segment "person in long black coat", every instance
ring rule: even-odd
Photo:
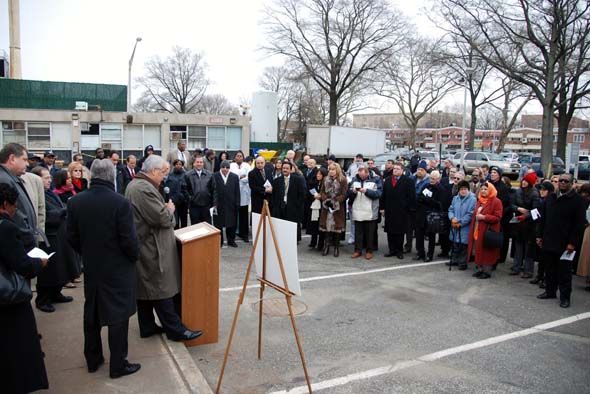
[[[68,240],[72,246],[82,257],[85,265],[84,286],[85,301],[84,308],[84,332],[85,338],[84,351],[89,372],[95,372],[104,361],[100,333],[102,326],[109,326],[110,375],[114,378],[135,372],[140,368],[140,364],[130,364],[126,359],[128,351],[127,341],[129,317],[136,313],[136,264],[139,254],[139,247],[130,202],[114,191],[114,167],[109,160],[103,160],[93,165],[91,186],[88,190],[75,196],[68,202],[67,225]]]
[[[185,177],[186,173],[182,161],[178,159],[173,161],[173,167],[164,182],[164,187],[168,187],[169,191],[167,197],[165,194],[166,203],[170,198],[175,206],[175,211],[174,213],[176,222],[175,229],[187,227],[188,221],[188,203],[189,197],[185,182]]]
[[[319,193],[319,188],[317,179],[317,174],[316,161],[313,159],[308,159],[307,161],[306,168],[302,169],[302,174],[305,179],[307,192],[305,195],[304,210],[304,214],[302,226],[305,229],[310,220],[311,212],[311,205],[314,200],[314,196],[308,191],[314,189]]]
[[[213,203],[216,208],[217,213],[213,218],[214,225],[221,230],[225,227],[228,241],[228,246],[237,247],[235,240],[235,235],[237,223],[237,217],[240,204],[240,198],[239,177],[235,174],[229,171],[230,164],[227,160],[221,163],[219,172],[213,174],[211,182],[213,186]],[[221,231],[221,245],[223,245],[223,231]]]
[[[35,318],[30,302],[26,301],[21,303],[0,306],[0,392],[5,393],[25,393],[48,388],[48,382],[39,335],[37,330]],[[0,264],[6,272],[14,271],[28,279],[32,278],[40,273],[47,261],[27,256],[21,233],[18,226],[11,220],[15,213],[18,193],[15,188],[7,184],[0,184]]]
[[[414,183],[409,177],[403,175],[404,171],[402,164],[396,163],[392,169],[392,175],[384,179],[383,184],[383,190],[380,203],[381,209],[384,210],[385,222],[385,231],[387,234],[389,252],[384,255],[387,257],[396,256],[400,259],[403,259],[403,242],[408,224],[408,218],[407,211],[415,209],[416,197]]]
[[[251,212],[260,214],[262,210],[264,201],[269,201],[271,194],[265,186],[264,186],[267,181],[271,183],[273,179],[273,168],[266,165],[265,157],[259,156],[255,160],[255,168],[248,173],[248,181],[251,192]]]
[[[54,312],[55,308],[51,303],[58,302],[70,302],[74,299],[69,296],[64,296],[61,292],[64,285],[70,281],[71,277],[70,270],[72,266],[78,264],[77,257],[67,241],[66,234],[66,215],[67,211],[65,206],[58,196],[50,189],[51,185],[51,177],[47,169],[42,167],[36,167],[32,172],[42,179],[45,190],[46,213],[45,232],[49,244],[44,243],[39,246],[49,254],[54,252],[55,254],[51,259],[51,264],[38,275],[36,284],[37,292],[37,296],[35,302],[37,309],[46,312]]]
[[[304,200],[307,192],[306,189],[305,179],[300,175],[292,172],[293,165],[289,162],[282,162],[282,175],[273,180],[272,185],[273,190],[271,200],[271,216],[297,223],[297,240],[301,241],[301,224],[303,220],[304,209]],[[287,194],[285,197],[285,178],[289,178]]]

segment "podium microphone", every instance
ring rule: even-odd
[[[165,201],[168,202],[170,199],[170,188],[166,186],[166,187],[163,188]]]

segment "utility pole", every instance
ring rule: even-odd
[[[22,79],[21,61],[20,32],[20,17],[19,0],[8,0],[9,16],[9,46],[10,50],[9,59],[9,78],[14,79]]]

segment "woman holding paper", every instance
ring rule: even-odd
[[[29,301],[31,296],[29,288],[26,284],[25,292],[17,291],[11,292],[15,297],[0,300],[0,385],[2,393],[25,393],[48,388],[48,381],[41,347],[34,314]],[[10,275],[19,274],[21,280],[30,279],[38,275],[47,264],[47,259],[32,258],[28,257],[17,226],[11,221],[17,209],[16,205],[18,194],[15,188],[7,184],[0,184],[0,264],[2,268],[2,275]]]
[[[325,242],[322,255],[326,256],[330,250],[330,244],[332,243],[334,247],[333,256],[339,257],[339,249],[340,235],[345,231],[346,223],[345,215],[346,211],[345,203],[348,189],[348,183],[338,163],[331,163],[328,168],[328,175],[324,180],[321,186],[320,191],[322,206],[320,217],[320,231],[325,232]]]
[[[477,267],[477,271],[473,276],[479,279],[487,279],[491,277],[491,270],[500,256],[500,247],[495,247],[490,245],[486,245],[486,232],[489,230],[495,233],[501,232],[500,221],[503,213],[501,200],[497,198],[497,191],[493,185],[489,182],[485,182],[481,187],[473,216],[471,222],[467,256],[475,255],[475,262]]]
[[[321,251],[324,247],[324,238],[325,234],[319,230],[319,226],[320,214],[322,205],[321,200],[321,195],[318,190],[323,181],[328,174],[328,170],[322,167],[315,172],[316,183],[314,191],[316,191],[313,196],[313,200],[310,206],[310,215],[306,231],[308,235],[311,235],[311,241],[309,245],[310,248],[316,248]]]
[[[50,190],[51,181],[51,177],[48,170],[43,167],[35,167],[32,172],[41,178],[45,189],[46,215],[45,233],[50,244],[42,244],[41,247],[46,253],[55,253],[51,260],[51,264],[38,275],[36,286],[37,290],[37,296],[35,300],[36,308],[42,311],[50,313],[55,311],[54,303],[72,302],[73,298],[69,296],[64,296],[61,292],[64,285],[70,281],[71,277],[68,269],[69,265],[77,264],[77,260],[74,252],[66,241],[66,208],[58,196]]]

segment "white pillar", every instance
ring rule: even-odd
[[[19,0],[8,0],[9,14],[9,39],[10,53],[9,78],[14,79],[22,79],[21,61],[20,32],[20,19]]]

